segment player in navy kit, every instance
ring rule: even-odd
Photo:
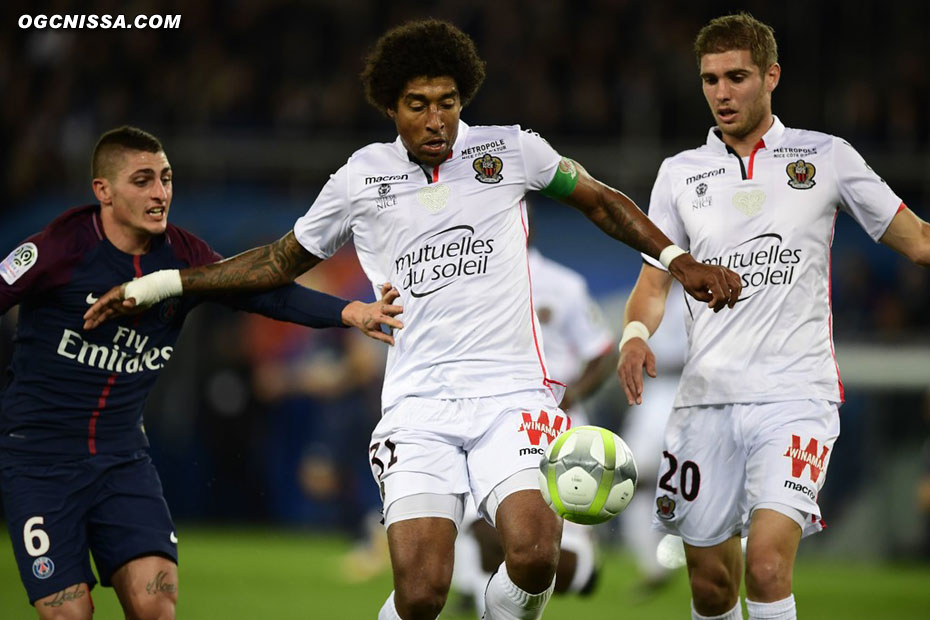
[[[113,586],[128,618],[172,618],[177,597],[177,538],[157,474],[148,455],[142,416],[144,401],[169,358],[187,313],[204,298],[175,298],[87,333],[82,328],[84,311],[115,284],[161,269],[191,267],[214,262],[222,258],[197,236],[167,223],[172,194],[172,171],[159,140],[137,128],[123,127],[104,134],[93,151],[93,190],[100,204],[71,209],[20,245],[0,265],[0,313],[19,303],[20,310],[13,357],[0,403],[0,486],[16,559],[26,591],[40,618],[88,619],[94,612],[89,592],[96,582],[87,553],[92,552],[103,585]],[[370,304],[346,301],[292,284],[264,293],[221,297],[226,305],[313,327],[354,326],[383,341],[380,322],[400,328],[395,291],[385,290],[381,300]]]

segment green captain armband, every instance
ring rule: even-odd
[[[540,192],[545,195],[557,199],[561,199],[570,195],[574,190],[578,181],[578,172],[574,161],[566,157],[562,157],[552,181]]]

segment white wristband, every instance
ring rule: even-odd
[[[664,248],[659,255],[659,261],[667,271],[670,264],[674,259],[683,254],[687,253],[687,251],[673,244]]]
[[[183,289],[179,270],[160,270],[131,281],[125,286],[124,299],[134,298],[138,307],[148,307],[169,297],[181,296]]]
[[[651,335],[647,327],[641,321],[630,321],[625,327],[618,348],[621,351],[626,342],[634,338],[640,338],[647,341]]]

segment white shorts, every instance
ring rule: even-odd
[[[455,495],[471,494],[481,513],[493,522],[496,505],[504,497],[498,497],[493,508],[486,505],[488,496],[497,485],[523,470],[536,470],[548,443],[571,426],[571,420],[558,407],[550,390],[538,389],[496,396],[447,400],[407,397],[386,412],[373,432],[369,452],[372,472],[380,488],[385,512],[399,499],[420,494]],[[539,488],[534,476],[523,476],[524,488]],[[522,490],[509,485],[506,492]],[[418,516],[405,511],[406,519]]]
[[[824,528],[816,498],[825,481],[830,455],[840,427],[837,403],[817,400],[793,401],[675,408],[672,412],[665,432],[665,448],[657,482],[654,522],[661,531],[681,536],[684,541],[695,546],[714,546],[735,535],[747,536],[752,510],[761,506],[779,511],[797,521],[805,537]]]

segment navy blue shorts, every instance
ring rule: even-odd
[[[92,587],[98,582],[92,571],[88,552],[92,553],[103,586],[110,586],[112,573],[127,562],[140,556],[163,555],[177,563],[177,541],[174,525],[164,498],[160,480],[148,454],[139,452],[129,455],[100,455],[55,463],[38,462],[32,457],[16,458],[6,453],[0,466],[0,487],[15,556],[30,603],[82,581]]]

